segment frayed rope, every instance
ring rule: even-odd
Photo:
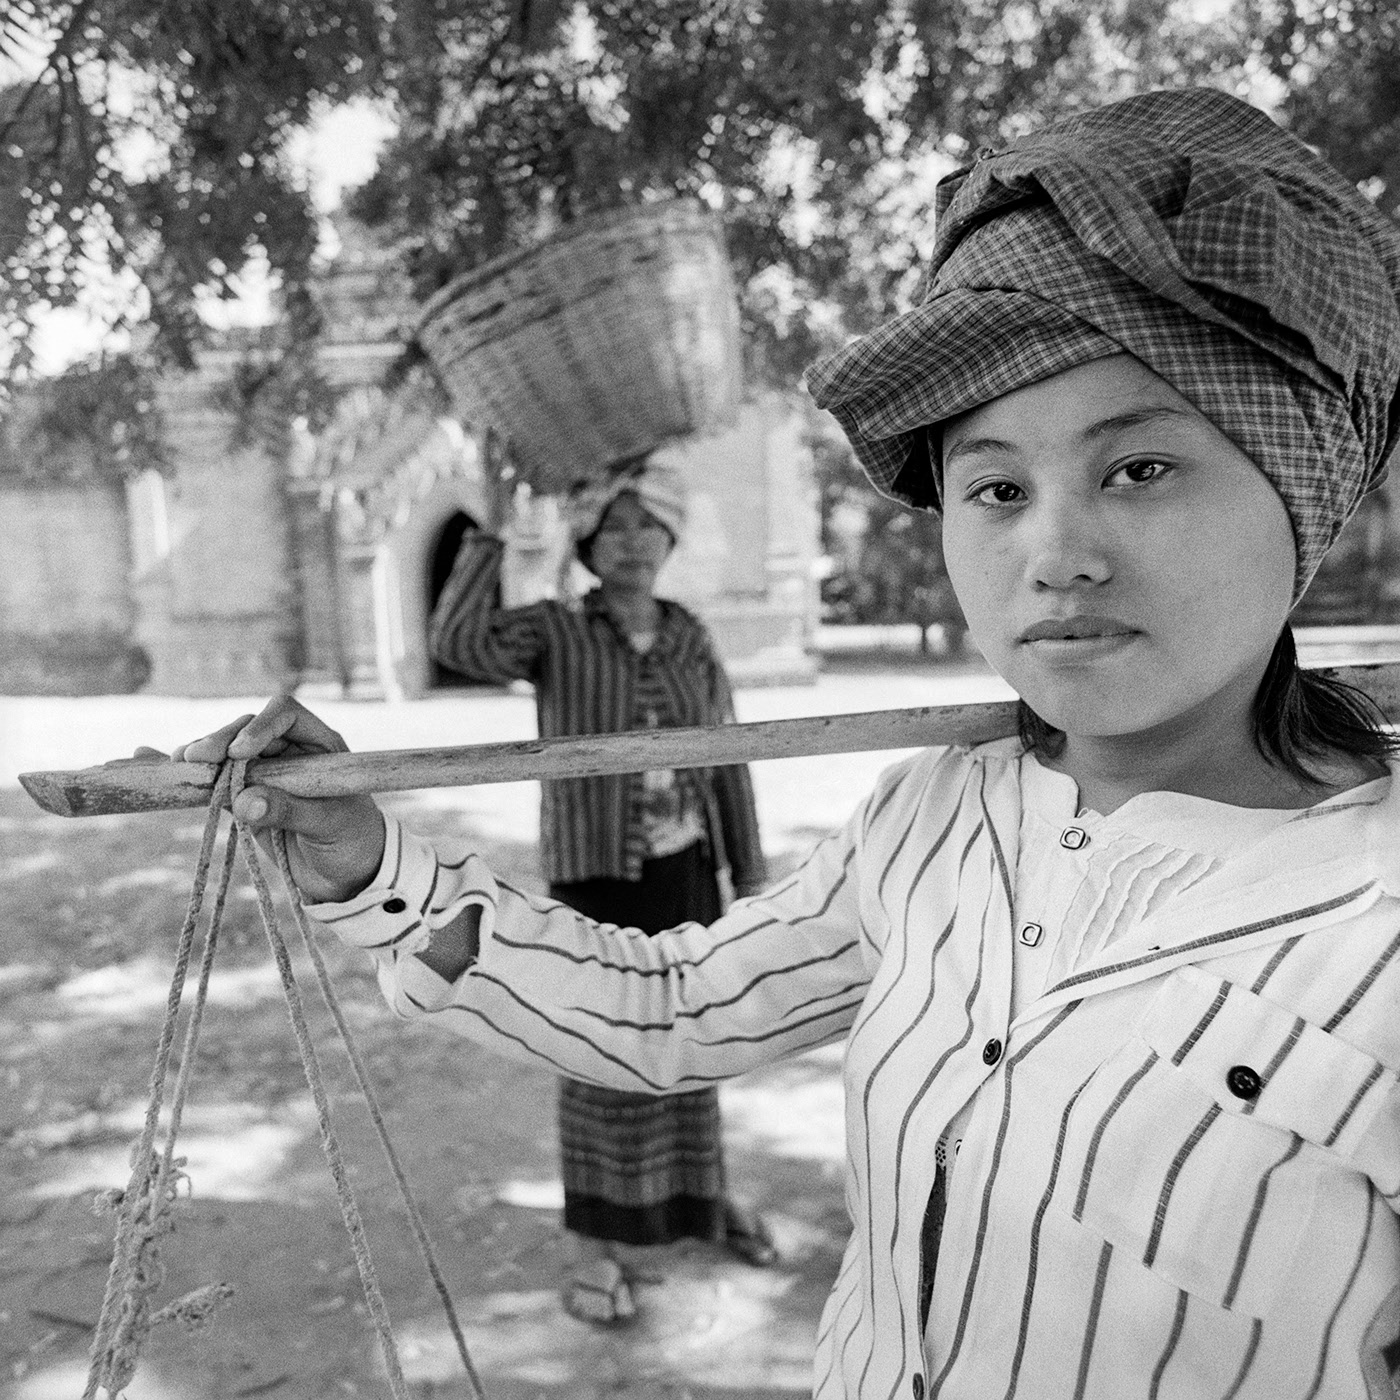
[[[393,1400],[409,1399],[389,1316],[331,1116],[330,1106],[290,959],[252,833],[239,822],[230,828],[201,960],[197,992],[187,1028],[163,1154],[153,1151],[177,1018],[221,813],[244,786],[246,762],[230,761],[221,767],[209,806],[153,1069],[144,1129],[132,1152],[133,1172],[126,1190],[101,1193],[97,1207],[118,1213],[112,1266],[91,1350],[91,1364],[83,1400],[94,1400],[99,1386],[116,1398],[133,1377],[140,1348],[151,1328],[176,1320],[191,1328],[202,1327],[234,1291],[222,1282],[198,1288],[156,1310],[151,1299],[165,1279],[159,1241],[175,1228],[173,1209],[187,1176],[173,1149],[189,1084],[219,928],[239,839],[283,989],[304,1072],[317,1111],[322,1147],[333,1178],[370,1315],[379,1337]],[[325,1004],[336,1026],[408,1214],[414,1237],[435,1287],[475,1399],[486,1399],[441,1271],[368,1078],[306,920],[290,868],[283,833],[272,836],[274,854]]]

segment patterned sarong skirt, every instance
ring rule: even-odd
[[[559,1083],[559,1126],[565,1202],[563,1225],[575,1233],[632,1245],[664,1244],[685,1236],[718,1241],[724,1239],[724,1178],[718,1089],[662,1096],[614,1091],[563,1078]],[[688,920],[710,923],[721,911],[713,864],[706,847],[700,843],[673,855],[644,861],[642,879],[636,882],[605,878],[550,886],[552,896],[594,919],[655,933]]]

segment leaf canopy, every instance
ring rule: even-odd
[[[189,365],[204,335],[200,299],[235,297],[240,273],[261,261],[277,284],[291,354],[315,338],[318,219],[291,143],[322,111],[371,98],[391,108],[398,125],[371,178],[349,198],[351,212],[400,255],[417,294],[426,296],[456,273],[599,208],[680,194],[722,210],[740,284],[755,374],[787,384],[812,356],[908,302],[930,234],[933,178],[952,163],[1058,113],[1171,82],[1212,82],[1274,97],[1280,113],[1390,211],[1400,202],[1400,11],[1388,0],[1233,0],[1206,20],[1184,0],[474,0],[11,0],[0,6],[0,113],[0,359],[9,385],[29,374],[33,328],[49,310],[77,305],[106,285],[113,328],[134,331],[132,355],[148,372]]]

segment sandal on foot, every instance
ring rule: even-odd
[[[726,1226],[725,1245],[728,1250],[754,1267],[769,1267],[776,1263],[779,1257],[772,1235],[763,1219],[757,1214],[731,1202],[726,1204],[725,1220]]]
[[[637,1311],[631,1284],[615,1260],[605,1259],[597,1261],[573,1276],[563,1289],[562,1300],[566,1312],[580,1320],[599,1325],[611,1325],[631,1319]]]

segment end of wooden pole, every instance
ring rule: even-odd
[[[67,774],[55,772],[20,773],[19,780],[22,787],[43,810],[59,816],[72,816],[81,815],[81,790],[70,791],[63,781]]]
[[[207,806],[218,768],[212,764],[143,759],[118,760],[85,770],[35,772],[19,774],[20,784],[43,810],[65,817],[81,817]]]

